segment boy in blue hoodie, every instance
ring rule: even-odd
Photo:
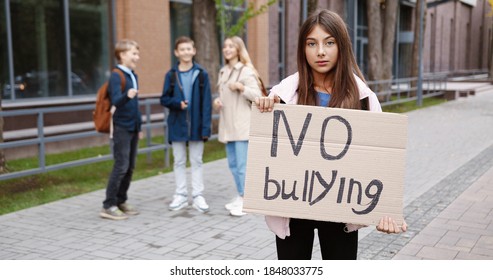
[[[212,110],[210,85],[208,75],[205,69],[193,61],[196,51],[193,40],[187,37],[179,37],[175,42],[174,54],[179,61],[165,76],[163,91],[160,101],[163,106],[169,109],[169,114],[167,118],[168,128],[168,140],[172,145],[174,161],[174,170],[176,187],[172,202],[169,206],[169,210],[176,211],[188,206],[188,193],[186,181],[186,150],[188,145],[192,174],[192,189],[193,207],[203,213],[208,211],[209,207],[203,195],[204,190],[202,162],[204,143],[211,136],[211,114]]]

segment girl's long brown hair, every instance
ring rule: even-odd
[[[357,64],[352,50],[351,41],[345,23],[339,15],[333,12],[326,10],[320,10],[312,14],[303,24],[299,33],[297,60],[299,76],[298,97],[298,104],[307,105],[317,105],[317,95],[314,86],[314,80],[312,70],[307,61],[305,51],[307,35],[313,30],[315,26],[319,26],[334,37],[338,48],[338,57],[337,64],[333,70],[326,74],[326,79],[329,75],[333,75],[333,81],[332,90],[329,107],[335,107],[353,109],[360,109],[359,92],[354,74],[358,75],[364,82],[365,80]]]

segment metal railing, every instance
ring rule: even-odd
[[[77,166],[104,161],[112,159],[111,154],[72,161],[51,165],[46,165],[46,144],[54,142],[67,141],[83,138],[94,137],[102,134],[93,130],[81,132],[67,133],[61,135],[47,136],[45,126],[45,115],[49,113],[58,113],[78,111],[92,111],[95,104],[89,104],[85,105],[71,106],[36,109],[27,109],[8,111],[0,111],[0,116],[5,117],[33,115],[37,115],[37,136],[26,139],[16,140],[10,142],[0,143],[0,149],[16,148],[20,147],[38,145],[38,168],[3,174],[0,174],[0,181],[15,178],[47,172]],[[164,163],[165,167],[169,167],[170,155],[169,153],[170,147],[167,140],[167,127],[166,120],[167,110],[163,109],[163,118],[158,121],[152,122],[151,113],[151,105],[160,104],[158,98],[148,98],[140,101],[141,106],[145,107],[144,121],[141,129],[145,132],[146,147],[138,149],[138,154],[147,153],[149,160],[151,152],[159,150],[164,150]],[[376,93],[380,100],[382,106],[386,106],[416,100],[418,98],[416,94],[418,78],[404,78],[402,79],[375,81],[369,81],[368,84]],[[444,72],[423,75],[423,94],[422,98],[426,98],[443,95],[445,91],[448,79],[452,76],[451,73]],[[164,143],[158,144],[151,143],[152,136],[151,132],[153,128],[163,128],[164,132]],[[477,75],[484,74],[484,70],[474,70],[474,73],[466,72],[470,75]],[[213,115],[213,119],[217,119],[219,115]],[[212,135],[211,139],[217,138],[217,135]]]
[[[45,125],[45,114],[81,111],[90,111],[94,109],[94,104],[87,105],[67,106],[61,107],[34,109],[25,109],[9,111],[0,111],[0,116],[7,117],[37,115],[37,136],[34,138],[23,139],[10,142],[0,143],[0,149],[16,148],[37,145],[38,147],[38,167],[32,169],[14,172],[10,173],[0,174],[0,181],[10,179],[22,177],[72,167],[104,161],[112,159],[112,154],[82,159],[51,165],[46,165],[46,144],[56,142],[67,141],[84,138],[94,137],[102,135],[94,130],[90,131],[70,133],[52,136],[46,136]],[[157,122],[152,122],[151,113],[151,105],[160,104],[158,99],[144,99],[139,102],[145,109],[144,119],[141,130],[145,133],[146,147],[137,149],[139,154],[146,153],[150,157],[151,152],[159,150],[163,150],[165,154],[164,157],[164,163],[165,167],[169,166],[170,157],[169,152],[170,146],[167,140],[166,117],[159,121]],[[158,144],[152,143],[152,128],[163,128],[164,134],[164,143]],[[162,113],[166,116],[166,111],[165,109]]]
[[[417,100],[418,96],[417,92],[418,88],[418,77],[413,77],[411,78],[405,78],[389,80],[369,81],[367,83],[370,88],[376,93],[382,106],[386,106]],[[428,98],[443,95],[447,85],[448,73],[431,73],[423,76],[423,94],[422,98]]]

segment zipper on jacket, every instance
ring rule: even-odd
[[[187,138],[190,139],[191,137],[191,126],[190,113],[188,104],[187,102],[186,114],[187,132]],[[179,78],[178,71],[175,71],[176,79],[178,85],[182,95],[182,100],[185,101],[185,99],[183,87]],[[193,93],[193,89],[195,81],[194,79],[192,82],[192,95]]]

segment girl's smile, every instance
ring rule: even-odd
[[[226,39],[223,46],[223,51],[224,59],[234,64],[236,63],[238,56],[238,52],[232,40],[228,39]]]

